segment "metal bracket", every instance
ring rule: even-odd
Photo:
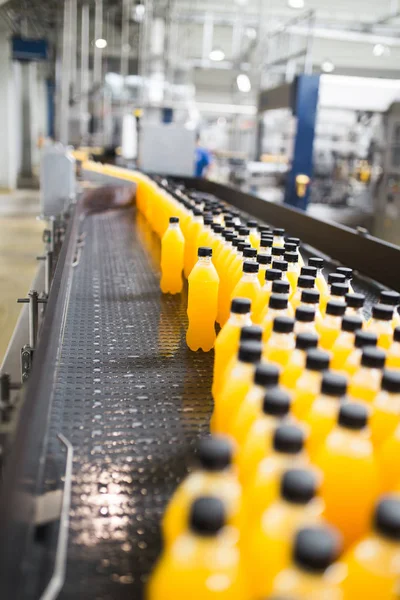
[[[82,233],[79,237],[77,241],[75,254],[72,263],[72,267],[77,267],[79,264],[81,256],[85,243],[85,241],[86,233]]]
[[[21,350],[21,380],[24,384],[29,377],[32,367],[34,351],[29,345],[25,345]]]
[[[39,318],[38,310],[39,304],[43,304],[47,303],[47,298],[39,298],[38,292],[32,289],[28,294],[28,298],[17,299],[18,303],[29,303],[29,344],[24,346],[21,350],[21,374],[22,382],[25,382],[28,378],[31,370],[34,351],[36,347],[38,332],[38,316]]]
[[[36,256],[37,260],[45,261],[45,288],[44,292],[46,297],[48,297],[50,291],[52,275],[53,259],[53,251],[48,251],[45,255],[41,256]]]

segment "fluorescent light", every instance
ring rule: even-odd
[[[134,6],[133,11],[133,19],[137,22],[139,23],[143,21],[145,14],[145,5],[143,4],[138,4]]]
[[[255,28],[251,27],[246,27],[245,31],[245,35],[250,39],[252,40],[256,38],[257,36],[257,32]]]
[[[103,49],[107,47],[107,42],[105,39],[101,38],[100,38],[95,41],[95,46],[99,49]]]
[[[251,90],[251,83],[249,78],[247,74],[242,73],[238,75],[236,80],[239,91],[246,93],[250,92]]]
[[[217,48],[212,49],[209,55],[210,60],[217,62],[223,61],[225,59],[225,55],[224,51],[220,48],[216,47]]]
[[[335,70],[335,66],[331,60],[329,59],[325,59],[321,64],[321,68],[323,72],[327,73],[331,73]]]
[[[304,0],[288,0],[288,6],[291,8],[296,9],[300,9],[304,8],[305,2],[304,4]]]
[[[388,46],[381,43],[378,43],[373,46],[373,50],[372,51],[374,56],[378,57],[385,56],[389,56],[391,51],[390,50]]]

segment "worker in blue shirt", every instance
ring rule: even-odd
[[[205,148],[200,145],[200,136],[201,135],[197,134],[197,142],[195,160],[195,177],[206,177],[208,169],[212,161],[210,152]]]

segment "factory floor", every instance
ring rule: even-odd
[[[0,191],[0,363],[1,363],[22,306],[16,302],[17,298],[26,296],[38,267],[36,256],[41,254],[43,250],[42,234],[44,227],[44,222],[36,220],[36,216],[40,213],[40,201],[39,190],[18,190],[11,193],[4,193]]]

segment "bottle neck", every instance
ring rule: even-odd
[[[179,227],[179,223],[170,223],[169,225],[169,229],[172,230],[177,230],[181,227]]]
[[[251,321],[250,317],[250,313],[243,314],[231,313],[230,316],[229,321],[233,326],[240,327],[240,328],[250,323]]]
[[[254,282],[258,279],[257,274],[258,273],[248,273],[243,272],[242,274],[241,281],[245,283],[249,283]]]
[[[199,257],[198,258],[198,263],[202,265],[210,265],[212,261],[211,262],[211,257],[207,256],[208,257],[201,256]]]

